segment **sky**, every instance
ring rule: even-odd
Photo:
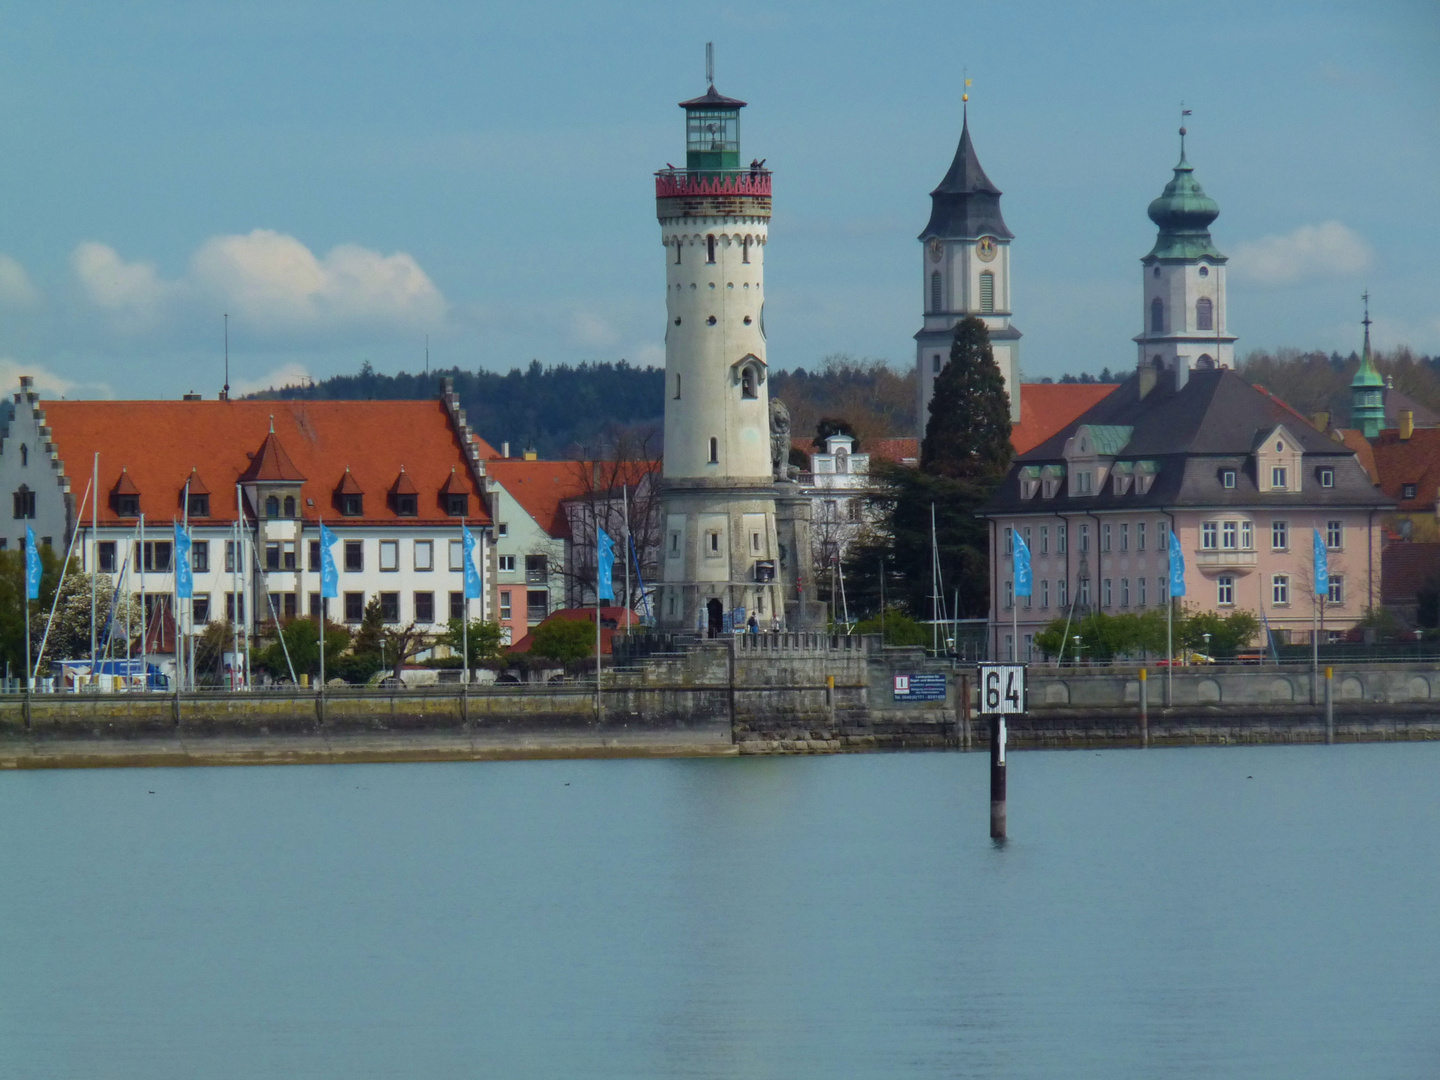
[[[413,372],[431,366],[504,370],[523,364],[616,360],[663,364],[664,267],[650,174],[685,155],[681,100],[704,92],[704,42],[715,42],[718,90],[745,100],[741,153],[774,168],[774,211],[766,253],[768,360],[774,368],[814,367],[836,352],[911,365],[924,292],[919,232],[960,135],[962,79],[969,74],[971,133],[1012,231],[1012,302],[1025,379],[1131,366],[1142,317],[1140,262],[1155,237],[1144,210],[1172,175],[1183,99],[1195,176],[1222,208],[1211,234],[1230,261],[1230,327],[1241,351],[1289,346],[1349,352],[1359,344],[1360,292],[1369,289],[1376,345],[1440,354],[1440,14],[1434,0],[1162,3],[916,2],[547,3],[186,3],[0,5],[0,382],[28,372],[46,392],[77,397],[170,397],[222,387],[227,313],[231,385],[240,392],[358,369]]]

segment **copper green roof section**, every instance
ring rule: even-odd
[[[1157,242],[1145,259],[1178,259],[1187,260],[1205,258],[1224,263],[1227,259],[1213,246],[1208,227],[1219,215],[1218,204],[1205,193],[1193,175],[1193,168],[1186,159],[1184,149],[1184,128],[1181,128],[1181,155],[1172,179],[1157,198],[1149,204],[1148,215],[1158,228]]]
[[[1119,454],[1129,442],[1133,432],[1133,426],[1115,425],[1090,425],[1088,429],[1093,450],[1099,456],[1113,456]]]
[[[1365,296],[1366,310],[1364,320],[1364,342],[1361,363],[1351,383],[1351,426],[1361,430],[1366,439],[1374,439],[1385,426],[1384,379],[1375,367],[1371,351],[1369,328],[1371,324],[1368,314],[1368,291]]]

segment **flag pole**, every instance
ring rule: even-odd
[[[146,602],[144,555],[145,545],[145,515],[141,511],[138,522],[138,563],[137,574],[139,581],[139,588],[141,612],[141,670],[144,690],[149,691],[148,670],[148,645],[149,615]]]
[[[629,559],[624,559],[625,569],[625,593],[626,625],[627,633],[631,627],[631,584]],[[622,509],[625,539],[626,546],[630,548],[630,525],[628,513],[628,486],[622,483]]]
[[[98,497],[92,504],[92,515],[91,546],[94,553],[90,568],[91,572],[90,637],[90,671],[92,687],[99,687],[95,679],[95,661],[97,648],[96,637],[97,578],[98,572]],[[93,460],[91,490],[98,492],[98,451]]]
[[[319,618],[319,681],[318,694],[323,697],[324,689],[326,684],[325,671],[325,643],[326,621],[326,600],[323,579],[323,547],[324,543],[323,520],[323,515],[317,513],[317,523],[320,527],[320,534],[322,549],[322,558],[321,565],[322,579],[320,593]]]
[[[469,601],[467,581],[469,573],[462,573],[462,685],[467,688],[461,693],[468,693],[468,684],[470,676],[470,660],[468,650],[468,605]],[[464,541],[466,526],[466,519],[462,514],[462,557],[468,561],[469,556],[465,551]]]
[[[596,607],[595,630],[596,672],[596,715],[597,723],[603,719],[603,711],[601,681],[602,675],[602,660],[600,576],[600,561],[601,557],[600,538],[600,528],[598,508],[592,503],[592,511],[594,515],[596,562],[595,603]]]

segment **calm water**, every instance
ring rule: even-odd
[[[0,782],[0,1077],[213,1078],[692,1077],[759,1078],[1150,1077],[1437,1077],[1440,1068],[1440,745],[1354,747],[1027,753],[1012,756],[1010,844],[1001,851],[988,842],[984,755],[931,754],[695,761],[611,761],[9,773]]]

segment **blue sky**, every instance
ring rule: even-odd
[[[920,231],[959,134],[962,68],[970,70],[972,133],[1015,236],[1013,298],[1026,378],[1130,365],[1141,316],[1139,260],[1154,239],[1144,208],[1171,176],[1180,99],[1191,109],[1189,159],[1223,212],[1212,232],[1231,262],[1231,326],[1240,347],[1354,347],[1362,289],[1370,288],[1377,343],[1440,353],[1440,9],[1431,1],[1289,3],[767,3],[690,4],[190,3],[4,5],[0,48],[0,378],[31,371],[49,390],[77,396],[169,396],[221,387],[222,312],[230,312],[232,383],[245,390],[302,372],[321,377],[371,362],[379,371],[418,370],[428,331],[433,364],[504,369],[536,359],[663,361],[663,267],[650,173],[684,154],[679,100],[703,92],[703,42],[716,42],[718,89],[746,100],[742,152],[775,168],[775,213],[766,254],[770,363],[807,367],[836,351],[910,364],[921,301]]]

